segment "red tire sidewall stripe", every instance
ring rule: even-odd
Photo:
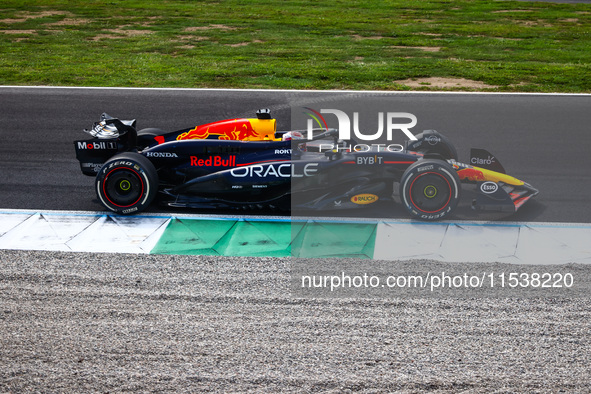
[[[408,196],[411,203],[416,209],[424,213],[428,213],[430,214],[439,212],[445,209],[448,205],[451,199],[453,192],[449,180],[444,176],[438,173],[434,172],[426,172],[415,178],[412,182],[408,190]],[[447,201],[442,208],[435,211],[426,211],[419,208],[414,202],[412,198],[412,192],[413,186],[415,181],[423,176],[427,175],[430,174],[434,174],[439,176],[445,180],[448,185],[449,189],[449,196]]]
[[[125,208],[130,207],[134,205],[140,201],[144,195],[145,187],[144,181],[142,176],[135,170],[130,168],[125,167],[123,168],[115,168],[110,171],[104,178],[102,184],[103,194],[110,204],[116,207],[121,208]],[[137,200],[130,204],[125,206],[119,205],[115,203],[111,200],[106,192],[105,188],[108,178],[113,171],[125,170],[133,172],[141,182],[142,188],[141,192]]]

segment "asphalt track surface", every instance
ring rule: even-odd
[[[277,258],[232,258],[197,256],[159,256],[13,251],[0,251],[0,392],[440,392],[588,392],[591,384],[591,328],[589,297],[554,296],[543,292],[534,298],[521,296],[505,287],[482,299],[468,292],[467,297],[363,296],[354,289],[345,298],[325,294],[301,296],[293,289],[292,260]],[[250,92],[149,90],[0,88],[0,208],[102,210],[93,193],[92,179],[80,175],[72,143],[104,111],[123,118],[137,118],[140,127],[157,127],[173,130],[220,119],[251,115],[257,108],[270,107],[284,129],[290,127],[291,107],[336,108],[336,103],[366,101],[366,93],[308,92]],[[498,155],[508,172],[540,188],[540,197],[508,220],[591,222],[586,197],[589,191],[589,96],[403,94],[372,94],[373,103],[385,102],[390,111],[415,113],[419,120],[418,130],[435,128],[451,137],[464,159],[471,145],[486,148]],[[416,273],[427,270],[457,274],[470,270],[520,271],[523,267],[487,266],[429,262],[310,261],[310,269],[338,264],[367,272]],[[571,270],[577,282],[591,283],[589,266],[569,265],[560,269]],[[404,217],[402,211],[391,210],[390,215]]]
[[[416,134],[425,129],[436,129],[449,137],[458,150],[460,161],[467,161],[470,147],[486,148],[499,159],[509,174],[528,182],[540,190],[540,194],[514,215],[507,217],[480,215],[469,209],[471,197],[464,198],[454,218],[461,219],[496,219],[522,221],[590,223],[591,165],[589,125],[591,121],[591,95],[568,95],[448,94],[277,91],[177,90],[23,88],[2,87],[0,91],[0,137],[0,208],[10,209],[103,210],[95,195],[92,178],[81,175],[74,153],[73,140],[88,137],[81,130],[92,126],[103,111],[123,119],[138,119],[138,128],[156,127],[171,131],[228,118],[253,116],[258,108],[270,108],[281,130],[291,129],[291,111],[306,106],[314,108],[347,108],[352,111],[362,109],[360,128],[375,131],[376,110],[413,113],[418,119],[418,125],[411,131]],[[407,212],[395,204],[376,204],[368,209],[343,212],[341,216],[408,218]],[[162,207],[154,206],[150,211],[162,211]]]

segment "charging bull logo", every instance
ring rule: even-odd
[[[466,179],[469,181],[484,181],[485,179],[484,173],[482,171],[472,168],[464,168],[458,171],[457,172],[458,175],[461,181]]]
[[[176,140],[205,139],[234,140],[250,140],[257,139],[259,135],[253,128],[249,120],[247,119],[234,119],[236,120],[231,120],[198,126],[186,132],[180,134]]]

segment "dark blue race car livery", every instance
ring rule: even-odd
[[[120,214],[130,214],[144,211],[156,198],[160,203],[173,207],[202,208],[259,208],[283,210],[334,210],[358,208],[386,200],[399,200],[413,218],[424,220],[440,220],[453,213],[461,197],[463,183],[476,184],[477,194],[471,205],[476,209],[514,212],[539,192],[530,185],[507,174],[495,157],[483,149],[472,149],[470,162],[478,165],[458,163],[455,149],[446,137],[433,130],[425,131],[403,148],[382,145],[368,146],[358,150],[354,141],[340,141],[336,129],[316,130],[312,138],[304,138],[305,133],[298,131],[276,132],[276,120],[271,117],[269,110],[258,110],[256,118],[229,119],[172,132],[155,129],[136,130],[136,120],[126,121],[103,114],[90,130],[84,130],[94,138],[74,142],[77,157],[83,174],[95,177],[95,187],[99,201],[108,209]]]

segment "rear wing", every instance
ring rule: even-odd
[[[81,170],[85,175],[94,176],[98,173],[104,162],[119,152],[131,150],[136,148],[137,143],[136,120],[122,121],[103,112],[99,122],[94,123],[91,130],[82,130],[95,138],[90,139],[74,141],[74,146]]]

